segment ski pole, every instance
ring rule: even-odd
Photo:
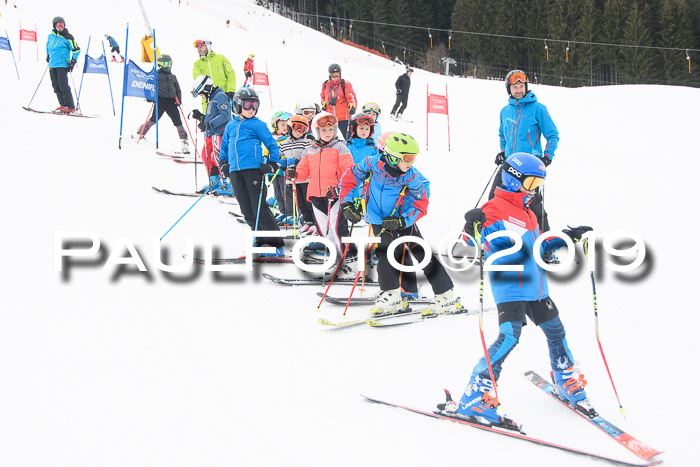
[[[263,194],[263,190],[265,186],[265,174],[263,174],[261,178],[261,181],[259,198],[256,216],[255,227],[254,231],[256,231],[257,233],[258,228],[261,205]],[[256,237],[254,237],[254,244],[255,246]],[[263,158],[263,163],[267,163],[266,162]]]
[[[597,296],[595,280],[593,271],[590,272],[592,285],[594,317],[596,336],[600,352],[613,389],[619,405],[621,415],[625,416],[625,411],[622,405],[614,382],[603,350],[600,338],[599,327],[597,303]],[[583,248],[586,256],[588,259],[588,238],[583,238]]]
[[[199,131],[195,130],[194,144],[195,150],[195,163],[193,164],[194,168],[195,188],[195,193],[198,189],[197,167],[196,161],[198,153],[197,154],[198,142],[198,132]]]
[[[193,209],[196,204],[206,195],[210,192],[205,192],[198,198],[182,216],[161,236],[160,241],[162,241],[165,236],[182,220],[189,211]]]
[[[476,209],[481,201],[485,192],[491,184],[492,181],[497,171],[501,166],[497,166],[494,170],[479,198],[477,202],[474,207],[474,209]],[[454,256],[454,252],[457,245],[456,241],[452,246],[451,253]],[[461,234],[458,238],[458,241],[461,237]]]
[[[484,296],[484,254],[481,242],[481,233],[478,228],[480,222],[475,225],[474,233],[479,251],[480,263],[480,300],[479,323],[480,336],[489,373],[493,386],[496,397],[498,400],[497,383],[493,371],[488,350],[486,345],[483,328]]]
[[[76,109],[81,111],[79,101],[79,96],[76,92],[75,98],[76,96]],[[73,90],[77,89],[75,85],[72,73],[72,71],[69,72],[71,78],[71,82],[73,86]]]
[[[47,71],[48,71],[49,67],[48,63],[43,74],[32,97],[27,105],[27,108],[30,108],[32,102],[44,78]]]
[[[143,133],[145,128],[145,126],[149,119],[155,105],[155,101],[152,105],[151,109],[149,111],[146,121],[142,124],[140,129],[138,138],[136,144],[138,144],[142,138]]]

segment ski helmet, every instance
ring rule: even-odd
[[[296,114],[300,115],[304,115],[308,118],[310,122],[313,117],[318,111],[316,104],[310,101],[301,100],[297,103],[295,109]],[[314,114],[310,114],[311,111]]]
[[[523,71],[519,70],[511,70],[507,75],[505,79],[505,86],[508,94],[511,98],[512,96],[510,88],[511,84],[514,84],[518,82],[521,82],[525,84],[525,94],[529,93],[528,84],[528,80],[526,75]]]
[[[390,132],[388,132],[382,133],[379,137],[377,142],[377,146],[380,153],[384,151],[384,147],[386,139],[395,132],[388,131]]]
[[[247,107],[248,109],[253,108],[255,109],[256,113],[259,106],[259,97],[257,93],[253,88],[249,87],[241,87],[235,94],[233,100],[234,109],[238,115],[240,114],[242,109]],[[245,104],[249,102],[252,104]]]
[[[170,55],[166,54],[162,54],[158,56],[157,61],[157,68],[159,69],[163,69],[170,70],[172,67],[172,59]]]
[[[332,126],[334,130],[333,137],[337,137],[338,124],[338,120],[336,116],[328,112],[324,111],[316,115],[313,120],[311,126],[313,131],[314,137],[318,140],[320,140],[320,128],[326,128]]]
[[[109,37],[109,34],[105,34],[104,37],[108,39],[109,39],[110,35]]]
[[[208,97],[211,92],[213,88],[213,81],[209,76],[205,75],[201,75],[194,80],[191,93],[193,97],[203,94]]]
[[[356,136],[357,134],[357,129],[358,125],[369,125],[370,129],[369,138],[374,134],[374,119],[368,114],[363,112],[354,115],[351,120],[350,125],[351,132],[350,133],[351,137]]]
[[[296,126],[297,131],[304,133],[308,132],[309,127],[309,123],[307,119],[302,115],[294,115],[289,118],[288,123],[288,127],[294,130]],[[301,126],[305,127],[302,130]]]
[[[197,48],[203,45],[206,46],[208,52],[212,52],[212,43],[210,39],[206,38],[200,38],[202,39],[195,40],[194,43],[194,48]]]
[[[401,159],[406,163],[412,163],[419,152],[419,145],[413,137],[407,134],[394,132],[388,135],[384,142],[383,153],[387,156],[386,161],[392,165],[396,165]]]
[[[504,189],[511,192],[515,192],[519,191],[521,186],[530,191],[541,185],[546,177],[546,168],[542,160],[531,154],[523,152],[517,152],[508,157],[503,165],[502,176],[502,185]]]
[[[280,120],[284,121],[288,121],[292,115],[290,113],[282,111],[278,111],[273,114],[271,121],[271,126],[273,130],[273,131],[277,132],[278,128],[277,124]]]
[[[328,71],[329,75],[335,73],[341,74],[341,67],[337,64],[331,64],[328,69]]]
[[[59,16],[57,16],[52,19],[52,23],[54,30],[58,23],[63,23],[64,26],[64,28],[66,23],[63,17]]]
[[[252,57],[253,59],[255,55],[252,53],[250,53],[248,58],[252,59]]]
[[[381,110],[380,106],[376,103],[372,102],[367,102],[362,108],[362,112],[373,112],[377,114],[376,119],[375,117],[375,122],[378,121],[379,117],[381,114]]]

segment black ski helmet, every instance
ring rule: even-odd
[[[525,83],[525,95],[529,92],[528,84],[528,80],[526,74],[521,70],[512,70],[506,75],[505,82],[505,86],[509,97],[512,97],[510,89],[510,85],[518,82],[519,81]],[[512,84],[510,79],[514,79],[515,80]]]
[[[53,28],[55,28],[57,23],[63,23],[65,27],[65,25],[66,23],[63,17],[59,16],[57,16],[52,19],[52,24]]]
[[[243,103],[247,101],[259,102],[259,97],[257,93],[253,88],[249,87],[241,87],[235,94],[233,100],[234,109],[238,115],[241,113]]]
[[[329,66],[328,71],[329,75],[333,73],[336,73],[341,74],[341,67],[337,64],[334,63]]]
[[[158,69],[162,69],[161,68],[165,69],[170,70],[172,66],[172,59],[170,55],[166,54],[162,54],[160,55],[159,55],[156,62],[157,64]]]
[[[371,138],[374,133],[374,119],[367,113],[363,111],[354,115],[351,120],[350,125],[350,133],[351,137],[355,137],[357,134],[357,129],[358,125],[362,124],[366,124],[370,126],[370,130],[369,137]]]

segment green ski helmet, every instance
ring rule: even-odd
[[[283,111],[279,111],[274,113],[271,119],[271,126],[274,132],[278,131],[278,125],[277,125],[280,120],[285,121],[290,120],[288,119],[292,116],[290,113]]]
[[[387,162],[394,166],[402,159],[405,163],[412,163],[419,152],[419,145],[413,137],[404,133],[392,133],[385,140],[383,149]]]

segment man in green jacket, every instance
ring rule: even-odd
[[[212,49],[212,41],[205,39],[194,41],[194,46],[200,55],[193,65],[193,80],[202,75],[206,75],[212,78],[214,87],[219,87],[225,92],[229,99],[233,99],[236,91],[236,79],[234,70],[229,61],[225,56],[215,53]],[[202,104],[204,114],[206,113],[207,99],[203,99]]]

